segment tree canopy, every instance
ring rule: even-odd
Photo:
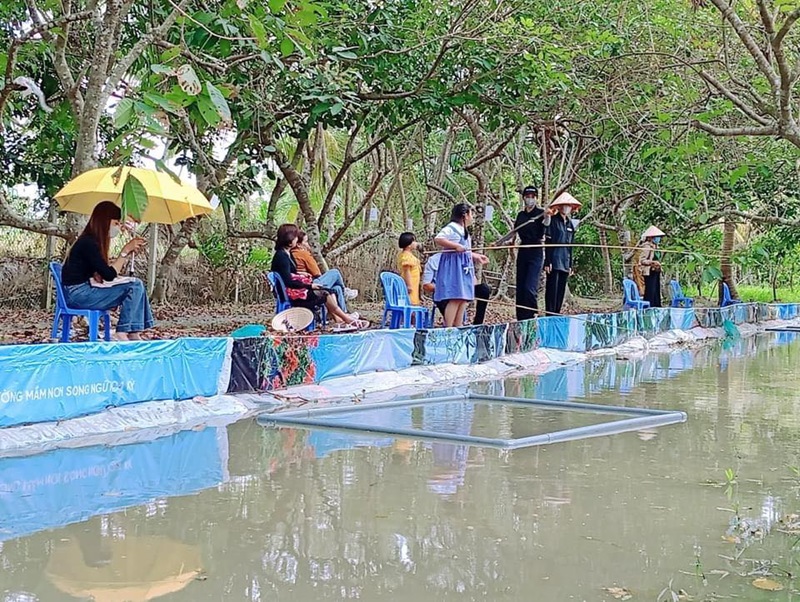
[[[737,260],[734,230],[747,226],[764,250],[775,248],[775,236],[795,247],[790,231],[798,224],[796,150],[800,143],[793,96],[800,72],[795,27],[800,8],[788,0],[759,0],[731,5],[728,0],[589,3],[460,0],[453,2],[298,0],[156,0],[146,3],[135,0],[12,0],[0,6],[0,225],[71,239],[78,232],[75,220],[46,211],[53,193],[71,177],[95,166],[146,162],[164,170],[185,165],[205,192],[221,199],[225,239],[270,239],[280,218],[300,220],[321,262],[387,233],[412,228],[430,238],[450,203],[466,200],[477,208],[477,242],[501,241],[509,231],[521,187],[537,182],[546,202],[565,189],[585,201],[583,237],[630,243],[650,222],[676,234],[674,243],[690,249],[710,232],[723,232],[717,251],[747,267],[748,250]],[[176,231],[162,260],[162,276],[197,230],[192,220]],[[14,195],[15,186],[34,184],[36,199]],[[697,268],[688,254],[683,265],[693,275]]]

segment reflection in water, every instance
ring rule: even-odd
[[[228,427],[229,459],[220,453],[217,438],[194,446],[174,441],[155,457],[130,455],[150,481],[139,478],[140,498],[112,470],[80,490],[64,482],[44,488],[45,475],[84,474],[77,466],[107,466],[114,456],[80,460],[83,450],[70,450],[58,460],[9,459],[0,461],[0,528],[20,523],[0,539],[0,588],[9,600],[64,600],[66,595],[96,595],[102,579],[106,594],[118,593],[124,582],[147,590],[169,600],[483,600],[551,600],[606,600],[602,588],[617,584],[634,591],[637,599],[654,600],[669,582],[701,598],[710,592],[752,599],[751,581],[732,574],[722,581],[714,570],[729,570],[719,555],[734,557],[737,544],[725,539],[732,514],[719,508],[740,508],[739,525],[760,525],[765,536],[748,544],[747,558],[777,558],[790,567],[792,539],[774,528],[777,518],[800,509],[790,465],[797,465],[800,394],[796,372],[798,345],[766,337],[758,354],[750,338],[727,350],[688,350],[623,363],[600,357],[552,376],[487,383],[486,392],[526,397],[579,396],[600,403],[675,409],[688,412],[689,422],[650,433],[631,433],[505,453],[464,446],[291,429],[265,429],[248,420]],[[496,432],[521,429],[519,415],[463,405],[458,412],[452,407],[418,407],[407,416],[409,428],[443,424],[456,433],[486,425]],[[191,478],[207,463],[216,465],[214,478],[200,485]],[[737,485],[728,499],[724,486],[726,468],[735,471]],[[696,550],[709,587],[695,578]],[[100,514],[97,518],[49,530],[45,529]],[[203,567],[207,580],[187,577]],[[54,515],[36,523],[33,514]],[[122,491],[124,503],[116,503],[115,491]],[[83,584],[65,585],[66,576]]]
[[[120,537],[105,537],[99,529],[90,527],[77,533],[75,538],[59,542],[50,554],[46,571],[47,577],[60,591],[78,598],[90,598],[96,602],[109,602],[149,600],[182,590],[200,574],[201,562],[198,548],[163,537],[154,536],[144,537],[132,534]]]

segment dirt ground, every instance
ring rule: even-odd
[[[153,307],[157,326],[146,334],[146,338],[157,339],[171,339],[190,336],[228,336],[239,327],[249,324],[261,324],[268,327],[275,308],[271,303],[246,305],[225,305],[197,307],[167,306]],[[52,311],[24,309],[0,309],[0,344],[27,344],[52,342],[50,335],[53,317]],[[598,300],[578,299],[564,311],[568,313],[603,312],[618,309],[618,300]],[[486,323],[512,322],[515,309],[499,300],[493,300],[487,309]],[[359,303],[357,299],[351,308],[377,328],[382,312],[382,305],[374,303]],[[88,340],[88,328],[83,320],[73,320],[72,341]],[[112,322],[116,318],[112,312]]]

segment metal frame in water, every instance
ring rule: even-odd
[[[556,401],[466,393],[462,395],[443,396],[427,398],[407,399],[354,406],[350,405],[285,411],[259,415],[258,423],[263,426],[290,426],[361,433],[371,433],[416,439],[468,444],[503,449],[515,449],[609,435],[685,422],[687,418],[686,412],[593,404],[587,403]],[[504,404],[554,410],[610,414],[628,417],[601,423],[523,437],[506,439],[449,433],[418,429],[395,428],[390,425],[378,425],[360,424],[355,420],[349,424],[324,419],[328,416],[350,413],[357,415],[364,412],[399,407],[413,407],[455,401]]]

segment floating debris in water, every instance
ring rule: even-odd
[[[756,588],[768,591],[780,591],[784,589],[783,585],[771,579],[763,577],[755,579],[751,584]]]
[[[607,592],[616,599],[625,601],[632,599],[633,595],[629,589],[622,587],[607,587],[602,589]]]

